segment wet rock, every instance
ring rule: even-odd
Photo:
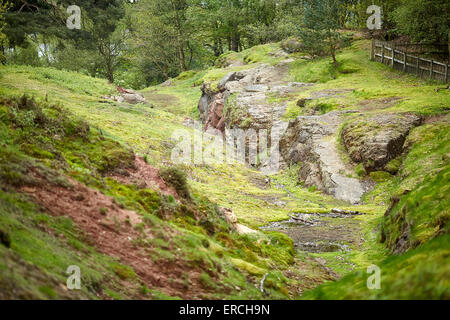
[[[345,210],[341,209],[334,208],[330,211],[333,213],[344,215],[358,215],[365,214],[358,211]]]
[[[405,114],[380,114],[352,121],[345,126],[341,133],[342,141],[352,160],[358,163],[362,163],[367,172],[380,171],[384,170],[388,162],[400,155],[403,151],[403,147],[405,140],[411,129],[421,124],[421,118],[413,114],[407,113]]]

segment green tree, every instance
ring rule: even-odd
[[[413,41],[429,43],[447,43],[449,38],[450,18],[449,16],[450,4],[447,0],[403,0],[398,8],[393,12],[392,16],[397,25],[397,30],[402,34],[409,36]]]
[[[43,0],[15,0],[11,2],[11,7],[5,15],[6,26],[5,33],[8,39],[9,47],[14,49],[14,61],[20,61],[24,59],[19,54],[30,54],[38,48],[46,48],[45,64],[52,64],[63,68],[67,67],[57,58],[71,55],[76,58],[63,60],[69,63],[67,68],[77,70],[84,69],[95,60],[95,67],[90,67],[92,75],[101,75],[113,82],[118,60],[123,50],[123,41],[120,32],[125,30],[116,30],[125,12],[123,7],[127,0],[61,0],[57,1]],[[82,26],[81,30],[67,28],[66,21],[68,15],[66,11],[69,5],[78,5],[81,9]],[[90,58],[83,61],[77,56],[85,56],[86,52]],[[74,61],[81,63],[75,66]]]
[[[340,16],[342,9],[342,3],[338,0],[312,0],[309,2],[305,3],[305,9],[299,35],[305,46],[305,47],[311,54],[316,55],[323,53],[330,55],[335,66],[338,67],[338,63],[336,59],[336,53],[340,40],[340,34],[337,30],[341,27],[340,22]]]
[[[8,39],[4,31],[6,24],[4,16],[5,13],[8,9],[9,5],[6,1],[0,0],[0,63],[5,64],[6,60],[5,59],[4,50],[8,43]]]

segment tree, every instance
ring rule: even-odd
[[[112,83],[114,82],[114,73],[117,67],[118,57],[123,53],[126,34],[125,27],[120,24],[121,20],[125,16],[124,0],[98,0],[85,6],[82,11],[87,14],[84,20],[84,24],[85,28],[88,33],[86,37],[78,40],[79,45],[81,43],[89,48],[96,49],[102,62],[106,78]]]
[[[341,0],[312,0],[309,2],[305,3],[305,10],[299,34],[307,50],[314,55],[325,53],[331,56],[335,67],[338,67],[338,63],[336,59],[336,53],[340,40],[340,34],[337,30],[341,27],[340,22],[340,15],[342,8]]]
[[[7,44],[8,44],[8,40],[6,34],[4,33],[4,29],[6,25],[5,21],[4,14],[7,10],[9,6],[5,1],[1,0],[0,1],[0,63],[4,64],[6,62],[4,54],[4,50]]]
[[[428,43],[447,43],[449,38],[449,32],[450,24],[449,15],[450,5],[448,0],[403,0],[398,8],[392,14],[393,18],[397,25],[397,30],[401,33],[408,36],[414,41]]]
[[[112,82],[114,81],[114,72],[117,65],[117,60],[122,52],[124,42],[116,30],[118,25],[124,14],[123,4],[128,0],[61,0],[57,1],[45,0],[12,0],[10,9],[5,15],[6,24],[5,31],[10,48],[17,49],[16,52],[29,52],[21,49],[28,47],[34,50],[33,46],[39,48],[45,46],[47,51],[52,53],[52,63],[62,67],[60,62],[55,59],[67,48],[71,49],[73,57],[78,55],[76,53],[89,51],[91,56],[95,57],[100,63],[102,71],[100,73],[105,76]],[[76,5],[81,8],[82,28],[81,30],[67,28],[66,21],[68,15],[66,10],[71,5]],[[81,64],[76,69],[84,69],[91,59]],[[71,69],[76,67],[71,62]],[[73,59],[79,61],[81,59]]]

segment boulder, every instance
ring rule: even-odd
[[[121,96],[125,102],[132,104],[136,104],[140,103],[145,104],[148,102],[146,100],[141,94],[137,93],[122,93]]]
[[[383,171],[388,162],[402,154],[405,140],[411,129],[421,124],[421,118],[414,114],[407,113],[403,114],[379,114],[351,121],[344,126],[341,132],[342,141],[350,157],[354,162],[363,164],[366,172]]]
[[[237,81],[242,79],[245,75],[241,72],[229,72],[225,77],[221,79],[217,86],[219,90],[224,90],[227,83],[231,81]]]
[[[225,208],[219,208],[220,215],[224,218],[234,231],[235,231],[240,234],[247,234],[256,233],[259,232],[255,230],[241,224],[237,223],[237,218],[231,209]]]

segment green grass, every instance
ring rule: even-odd
[[[98,253],[92,247],[81,241],[81,236],[71,220],[63,217],[53,217],[41,212],[33,203],[18,194],[0,191],[0,226],[6,229],[11,239],[11,251],[18,254],[18,259],[12,259],[9,253],[4,251],[4,247],[0,246],[1,254],[10,267],[3,269],[0,265],[0,273],[12,281],[17,290],[24,290],[29,297],[42,298],[67,298],[67,295],[61,296],[61,290],[56,290],[47,286],[57,284],[65,285],[67,278],[66,271],[69,266],[74,265],[80,266],[83,286],[80,294],[72,294],[73,298],[81,297],[95,299],[103,283],[110,283],[110,285],[120,287],[120,279],[115,275],[113,269],[109,266],[115,261],[110,257]],[[12,279],[7,276],[7,270],[13,267],[23,261],[36,267],[29,272],[29,278],[23,278],[19,275]],[[36,280],[46,276],[54,282],[46,284],[43,291],[36,287],[40,283]],[[54,292],[51,296],[44,297],[40,293]],[[51,229],[54,236],[47,233],[44,229]]]
[[[449,249],[450,239],[450,235],[446,235],[439,237],[416,249],[410,251],[402,255],[393,255],[378,265],[381,270],[381,290],[374,289],[370,291],[367,287],[367,278],[373,274],[368,274],[365,269],[349,274],[339,281],[334,283],[325,284],[303,295],[302,299],[400,299],[450,299],[450,285],[449,281],[450,277],[450,254]]]
[[[198,118],[197,104],[201,93],[199,86],[204,82],[215,86],[228,72],[246,69],[265,63],[273,65],[282,60],[269,54],[279,50],[279,44],[268,44],[221,57],[221,61],[235,62],[237,66],[182,73],[168,86],[156,86],[142,90],[145,96],[155,107],[101,101],[100,97],[115,91],[106,81],[54,69],[7,66],[0,71],[0,95],[7,98],[25,93],[35,98],[50,126],[39,125],[42,114],[35,108],[13,108],[3,103],[0,107],[0,180],[12,187],[36,183],[26,174],[29,167],[37,167],[51,182],[68,188],[67,175],[114,198],[124,207],[142,214],[144,223],[136,229],[150,228],[155,235],[153,239],[137,239],[136,244],[150,247],[149,257],[159,262],[182,263],[197,271],[209,298],[261,299],[262,295],[256,286],[267,272],[267,298],[286,299],[297,286],[310,288],[326,279],[310,257],[322,257],[332,269],[343,275],[376,262],[392,274],[385,282],[393,289],[410,282],[417,288],[424,284],[423,279],[413,280],[422,270],[436,285],[436,290],[431,292],[432,284],[415,293],[404,290],[404,297],[443,297],[443,285],[434,275],[446,276],[449,270],[433,265],[449,259],[445,249],[449,239],[438,235],[446,231],[448,195],[445,167],[448,163],[448,122],[443,118],[412,130],[406,144],[410,152],[396,159],[386,169],[395,176],[382,175],[375,190],[365,196],[363,205],[351,206],[313,189],[305,189],[297,180],[298,168],[294,166],[270,177],[271,182],[263,187],[257,182],[266,178],[256,171],[239,164],[191,164],[178,167],[187,175],[186,187],[192,199],[178,203],[172,198],[162,196],[154,190],[131,185],[125,185],[104,176],[110,172],[128,167],[132,161],[132,151],[146,157],[146,162],[161,168],[171,164],[170,151],[175,144],[171,134],[176,130],[189,130],[182,124],[185,117]],[[410,111],[428,115],[438,115],[448,108],[450,96],[446,90],[435,93],[436,84],[396,72],[381,64],[368,61],[369,50],[367,41],[358,41],[338,54],[340,70],[332,70],[329,59],[298,60],[290,65],[290,80],[312,82],[317,84],[287,99],[288,107],[285,120],[315,109],[319,114],[337,109],[362,110],[369,113]],[[58,220],[32,207],[27,219],[21,221],[16,213],[7,213],[0,224],[0,229],[9,224],[16,226],[11,235],[13,250],[54,277],[61,277],[63,264],[83,259],[93,287],[102,286],[104,294],[115,299],[126,298],[135,293],[124,290],[117,284],[123,281],[135,281],[137,290],[154,299],[170,299],[167,295],[158,289],[143,287],[132,269],[98,253],[85,243],[69,220]],[[337,253],[295,255],[291,239],[277,233],[260,232],[255,236],[241,236],[229,231],[226,224],[218,215],[217,206],[231,208],[240,222],[254,228],[286,218],[293,212],[326,212],[335,207],[363,211],[369,214],[356,217],[362,224],[364,243],[339,259]],[[392,297],[390,291],[366,293],[361,287],[351,294],[352,282],[359,287],[363,274],[353,273],[339,282],[328,285],[304,297],[310,298],[349,297]],[[412,225],[411,240],[418,249],[384,260],[389,252],[379,241],[381,223],[389,243],[398,237],[401,224],[405,220]],[[312,93],[330,89],[342,91],[338,95],[309,102],[304,110],[296,106],[298,98],[308,98]],[[34,220],[66,233],[69,240],[66,244],[43,232],[34,225]],[[405,190],[411,190],[392,211],[391,216],[401,218],[391,221],[382,217],[392,195],[401,196]],[[60,293],[30,280],[33,285],[29,291],[38,297],[57,298]],[[52,267],[39,257],[62,251],[62,258]],[[435,261],[429,265],[415,260],[429,251]],[[386,107],[376,99],[401,97]],[[285,275],[287,269],[304,278],[300,281]],[[9,202],[19,206],[15,193],[7,193],[4,197],[13,197]],[[28,289],[27,279],[16,280],[17,285]],[[411,275],[403,271],[409,263],[413,265]],[[355,174],[362,177],[367,174],[357,167]],[[81,257],[73,256],[72,248],[82,253]],[[365,105],[375,102],[375,108],[365,109]],[[163,212],[169,213],[171,218],[166,221]],[[277,206],[277,201],[283,201],[285,206]],[[398,215],[404,207],[406,214]],[[21,243],[17,235],[24,237]]]
[[[395,71],[380,63],[369,61],[370,49],[370,42],[365,40],[356,41],[348,48],[343,49],[337,56],[340,66],[337,71],[333,66],[330,58],[320,58],[314,61],[298,60],[290,65],[290,73],[295,81],[316,83],[316,85],[302,92],[294,99],[308,98],[312,93],[327,90],[334,90],[345,89],[350,91],[337,94],[339,96],[316,99],[316,103],[325,103],[334,109],[351,110],[364,110],[362,105],[377,99],[398,97],[399,100],[386,106],[375,101],[374,107],[364,111],[369,112],[414,112],[426,115],[442,113],[446,111],[450,102],[450,93],[446,90],[442,90],[436,93],[435,88],[443,86],[438,83],[420,79],[410,75]],[[293,103],[289,103],[286,117],[291,118],[300,114],[299,108]]]
[[[114,299],[131,298],[140,287],[140,279],[131,268],[97,252],[90,247],[69,218],[55,218],[42,212],[31,203],[23,202],[13,188],[17,185],[31,186],[39,182],[27,178],[29,169],[39,170],[45,180],[66,188],[72,187],[65,177],[69,176],[116,199],[117,203],[127,209],[134,210],[143,216],[143,221],[153,232],[155,239],[136,239],[135,245],[152,248],[150,257],[157,261],[180,261],[195,270],[212,273],[210,281],[233,283],[225,286],[206,285],[210,299],[225,295],[222,291],[233,292],[238,285],[242,294],[258,298],[261,292],[253,289],[252,282],[258,282],[256,274],[251,273],[233,280],[226,278],[234,275],[234,270],[239,267],[232,261],[242,261],[241,267],[256,264],[254,268],[260,270],[283,270],[293,263],[293,244],[275,235],[253,239],[233,234],[224,243],[220,238],[211,241],[212,234],[230,234],[228,225],[218,216],[217,205],[195,190],[190,197],[180,203],[175,201],[173,197],[163,197],[154,190],[133,185],[124,185],[106,175],[131,167],[134,159],[131,150],[122,144],[110,138],[99,128],[91,127],[61,106],[26,98],[4,98],[0,106],[1,128],[0,142],[4,147],[0,153],[2,164],[0,168],[0,182],[11,192],[4,195],[5,202],[0,221],[0,229],[10,230],[7,235],[11,240],[11,249],[22,258],[39,267],[63,283],[65,267],[73,264],[81,266],[84,288],[92,288]],[[37,290],[28,288],[27,292],[41,298],[59,298],[58,291],[46,286],[39,286]],[[187,189],[184,173],[179,169],[166,171],[169,175],[178,173],[172,182],[179,192]],[[43,224],[55,231],[54,237],[39,230]],[[279,287],[270,290],[269,296],[280,297]],[[135,286],[122,288],[120,281],[131,281]],[[165,221],[163,213],[173,217],[170,221]],[[100,213],[108,217],[108,211],[100,208]],[[63,234],[67,242],[60,240],[58,234]],[[9,208],[11,202],[22,207]],[[27,115],[30,120],[23,122],[23,115]],[[220,251],[209,249],[223,247]],[[83,293],[91,298],[89,291]],[[199,281],[206,281],[204,276]]]

